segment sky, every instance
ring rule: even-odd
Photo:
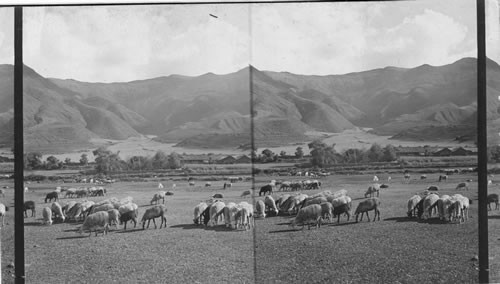
[[[333,3],[250,4],[220,5],[183,5],[40,7],[24,8],[24,62],[43,76],[92,82],[122,82],[178,74],[196,76],[209,72],[223,74],[234,72],[250,64],[261,70],[284,71],[300,74],[342,74],[392,66],[410,68],[424,64],[445,65],[465,57],[476,57],[476,13],[474,0]],[[498,0],[487,0],[487,55],[500,63],[500,32]],[[13,63],[13,8],[0,8],[0,63]]]

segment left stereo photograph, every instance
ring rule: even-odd
[[[254,282],[253,226],[244,217],[253,206],[253,197],[249,49],[249,5],[146,5],[128,6],[23,7],[24,159],[25,192],[24,199],[33,209],[27,211],[24,221],[26,282],[48,283],[80,281],[111,282],[185,283]],[[13,113],[2,104],[0,122]],[[13,247],[12,239],[3,235],[5,247]],[[12,215],[8,212],[7,231],[12,230]],[[2,89],[13,89],[2,79]],[[4,100],[11,100],[12,94],[6,91]],[[12,192],[6,191],[7,198],[11,198]]]
[[[14,278],[14,264],[15,260],[14,243],[14,181],[13,177],[14,171],[14,68],[14,8],[0,8],[0,115],[0,236],[1,257],[0,259],[2,283],[11,283]]]

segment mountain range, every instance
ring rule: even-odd
[[[319,132],[336,133],[361,127],[370,129],[375,134],[388,135],[398,139],[421,141],[454,140],[473,142],[476,135],[476,69],[477,59],[465,58],[447,65],[439,66],[422,65],[415,68],[403,68],[389,67],[348,74],[319,76],[294,74],[287,72],[262,71],[250,66],[234,73],[219,75],[209,73],[199,76],[173,75],[144,80],[119,83],[90,83],[67,79],[45,78],[29,67],[24,67],[24,137],[26,149],[48,152],[58,149],[73,149],[92,146],[91,138],[99,138],[120,140],[141,135],[155,135],[157,141],[173,143],[186,147],[209,148],[247,148],[250,144],[251,114],[252,110],[255,142],[258,147],[282,145],[312,140],[308,133]],[[13,89],[13,65],[0,65],[0,144],[12,145]],[[488,117],[489,138],[492,143],[497,143],[500,120],[500,65],[488,59],[487,66]]]

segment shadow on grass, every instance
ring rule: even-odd
[[[203,225],[189,224],[181,224],[177,225],[169,226],[172,228],[181,228],[186,230],[195,229],[203,229],[204,227]]]
[[[137,228],[124,230],[123,229],[118,231],[119,230],[115,231],[113,231],[120,234],[125,233],[131,233],[141,231],[146,231],[142,229],[142,226],[141,228]]]
[[[282,233],[293,232],[298,231],[302,231],[301,227],[300,229],[291,229],[283,230],[269,231],[269,234]],[[307,228],[303,228],[306,230],[307,230]]]
[[[35,221],[31,222],[26,222],[25,221],[24,226],[41,226],[46,225],[42,223],[42,221],[37,222]]]
[[[209,227],[204,227],[204,229],[208,231],[223,232],[237,232],[244,231],[241,229],[234,229],[227,227],[224,225],[217,225],[219,226]]]
[[[415,218],[406,217],[407,216],[403,217],[394,217],[382,219],[385,221],[389,221],[404,222],[418,222],[419,220],[420,219],[413,217]]]
[[[78,232],[79,230],[79,228],[74,228],[76,229],[71,229],[63,230],[63,232]]]
[[[323,223],[322,226],[331,226],[335,227],[339,226],[343,226],[356,224],[355,220],[350,222],[332,223]]]
[[[56,238],[56,240],[66,240],[77,239],[84,238],[88,238],[90,237],[86,234],[82,234],[82,235],[73,236],[65,237]],[[95,238],[95,233],[94,236]]]
[[[500,215],[494,215],[492,216],[488,216],[488,219],[500,219]]]

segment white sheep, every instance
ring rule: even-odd
[[[270,211],[274,213],[276,215],[278,215],[278,210],[276,206],[276,203],[272,196],[268,195],[267,195],[264,200],[265,205],[268,210],[268,212]]]
[[[47,207],[44,207],[42,211],[43,223],[44,224],[51,225],[52,223],[52,212],[51,208]]]
[[[108,233],[109,227],[109,215],[107,211],[101,211],[91,214],[85,218],[85,220],[80,228],[79,233],[82,234],[84,230],[85,231],[90,231],[89,238],[91,235],[92,231],[95,231],[96,237],[98,233],[97,229],[99,228],[103,228],[103,235]]]
[[[408,209],[407,214],[407,216],[411,218],[411,217],[416,216],[416,212],[417,208],[416,207],[422,198],[418,195],[414,195],[408,200],[407,205]]]
[[[118,222],[119,223],[120,214],[118,210],[116,209],[111,209],[106,212],[108,212],[109,220],[109,224],[110,226],[114,225],[117,229]]]
[[[374,210],[375,212],[373,221],[375,222],[376,221],[378,215],[378,219],[380,222],[380,211],[379,209],[380,205],[380,201],[377,197],[374,197],[367,199],[359,203],[357,208],[356,209],[355,213],[356,217],[356,224],[358,221],[358,216],[360,212],[361,214],[360,222],[361,221],[365,212],[368,219],[368,223],[370,221],[369,214],[368,216],[368,211]]]
[[[51,209],[54,214],[55,219],[56,218],[59,217],[63,223],[65,220],[65,216],[62,209],[61,205],[57,202],[53,202],[51,206]]]
[[[8,211],[8,206],[7,208],[4,204],[0,203],[0,215],[2,219],[2,228],[4,225],[4,218],[6,214],[6,211]]]
[[[310,224],[313,223],[318,229],[321,225],[322,209],[320,205],[318,204],[314,204],[300,209],[297,214],[295,218],[291,222],[289,226],[294,228],[298,225],[302,225],[302,229],[304,229],[305,224],[308,224],[308,229],[310,229]]]
[[[426,220],[432,216],[432,211],[437,211],[433,205],[436,203],[439,198],[439,197],[437,194],[431,193],[424,198],[423,205],[423,214],[422,219]]]
[[[259,199],[256,203],[255,208],[255,217],[258,218],[265,218],[266,216],[265,209],[265,205],[264,201],[260,200]]]
[[[352,201],[351,197],[345,195],[336,198],[332,198],[335,196],[329,196],[327,197],[327,201],[331,203],[335,208],[340,206],[344,205],[344,204],[349,206],[350,209]]]
[[[205,202],[200,202],[199,204],[195,206],[193,215],[194,215],[193,221],[195,225],[202,224],[202,214],[208,206],[209,205]]]
[[[138,205],[134,203],[130,202],[131,203],[124,204],[119,207],[118,210],[120,214],[125,214],[125,213],[133,211],[138,215]]]
[[[225,203],[221,201],[217,201],[211,205],[209,211],[209,217],[210,215],[208,226],[211,227],[216,226],[220,218],[221,219],[222,219],[221,214],[217,214],[224,209],[225,205]],[[215,219],[216,215],[218,219]]]
[[[95,206],[97,205],[91,206],[93,207],[89,210],[89,214],[91,214],[102,211],[107,211],[113,209],[115,209],[113,205],[114,204],[106,203],[105,204],[99,205]]]
[[[319,204],[321,206],[322,210],[322,216],[323,220],[328,219],[331,223],[331,221],[333,217],[333,209],[334,209],[333,205],[329,202],[324,202]]]
[[[165,199],[166,191],[157,191],[159,192],[155,193],[150,203],[151,204],[153,204],[154,201],[155,205],[156,203],[157,205],[159,200],[163,200],[162,204],[166,203],[165,202]]]
[[[152,219],[156,230],[157,227],[155,222],[155,218],[161,217],[161,222],[160,229],[161,229],[163,224],[165,224],[165,229],[167,225],[167,223],[166,214],[167,210],[166,206],[162,204],[159,205],[156,205],[146,210],[142,218],[141,222],[143,225],[143,231],[145,228],[145,224],[147,220],[148,222],[147,228],[148,227],[149,229],[150,222]]]

